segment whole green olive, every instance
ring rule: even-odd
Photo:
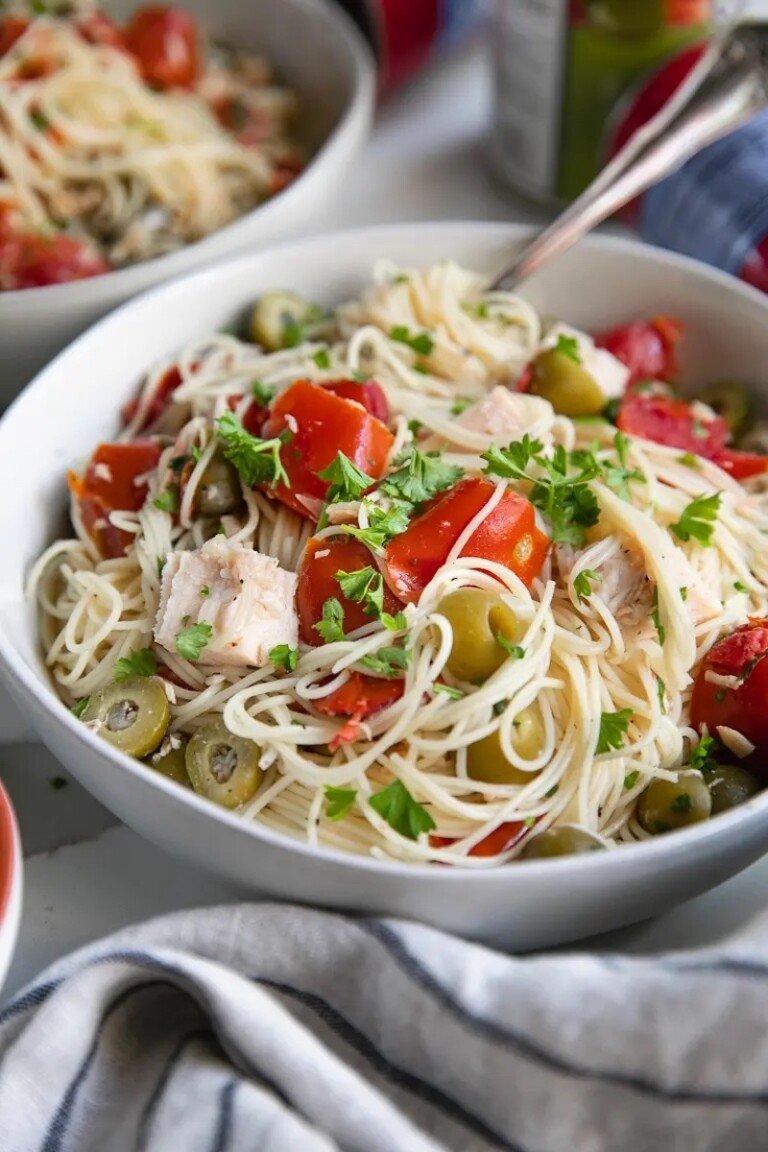
[[[711,810],[713,815],[726,811],[747,801],[761,790],[757,778],[739,765],[718,765],[706,773],[706,781],[711,797]]]
[[[750,396],[748,390],[743,385],[732,383],[720,383],[709,386],[699,393],[698,397],[726,421],[733,436],[738,436],[744,429],[748,420],[750,405]]]
[[[646,831],[655,835],[678,829],[708,819],[712,810],[712,801],[709,790],[702,777],[698,772],[681,773],[676,781],[657,779],[652,781],[638,799],[636,814],[639,822]]]
[[[499,731],[497,730],[467,747],[467,774],[472,779],[488,783],[507,785],[523,785],[529,783],[537,773],[524,771],[511,764],[502,751]],[[515,718],[512,737],[513,746],[523,759],[531,760],[540,754],[544,741],[544,729],[539,713],[533,708],[525,708]]]
[[[647,36],[663,32],[665,21],[665,5],[663,0],[587,0],[588,13],[591,20],[615,34],[627,36]]]
[[[242,503],[243,499],[239,476],[233,464],[217,452],[207,465],[200,480],[195,496],[196,510],[201,516],[218,517],[234,512]]]
[[[605,405],[605,397],[593,376],[573,357],[557,348],[551,348],[538,353],[531,365],[531,379],[528,391],[549,401],[557,414],[569,417],[597,416]]]
[[[447,618],[453,628],[453,644],[446,666],[451,674],[460,680],[474,683],[485,680],[502,666],[510,653],[497,640],[498,635],[513,646],[519,641],[520,627],[515,613],[495,593],[475,588],[462,588],[443,597],[438,605],[438,612]]]
[[[166,734],[170,721],[169,701],[162,683],[157,677],[130,679],[109,685],[91,696],[82,716],[83,721],[93,726],[98,735],[120,750],[136,758],[145,757],[157,749]]]
[[[599,838],[581,828],[565,825],[551,828],[529,838],[520,854],[520,860],[541,859],[578,854],[594,851],[604,850],[605,846]]]
[[[174,736],[169,739],[175,742],[169,747],[163,746],[148,762],[149,766],[164,776],[187,788],[192,788],[186,765],[186,739]]]
[[[251,317],[250,329],[253,340],[269,351],[275,351],[293,344],[292,335],[317,316],[317,308],[299,295],[289,291],[271,291],[264,294],[254,307]]]
[[[233,809],[245,803],[255,795],[262,781],[263,773],[259,765],[261,750],[254,742],[230,733],[221,717],[206,724],[191,737],[186,749],[186,766],[194,790],[224,808]]]

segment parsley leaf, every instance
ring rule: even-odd
[[[625,776],[624,783],[624,789],[629,790],[633,788],[639,777],[639,770],[635,770]]]
[[[614,713],[601,713],[600,727],[596,750],[597,755],[622,748],[629,723],[633,715],[632,709],[624,709]]]
[[[702,736],[697,746],[692,752],[689,759],[689,767],[704,774],[718,766],[715,757],[716,743],[714,738],[708,735]]]
[[[154,507],[162,511],[172,514],[178,511],[179,503],[179,493],[177,485],[172,485],[157,495],[153,502]]]
[[[657,677],[657,690],[659,706],[662,713],[666,715],[666,704],[665,700],[666,688],[665,682],[659,677]]]
[[[199,659],[202,652],[213,635],[213,627],[207,623],[197,623],[187,627],[176,636],[176,649],[181,656],[190,661],[195,661]]]
[[[322,619],[313,626],[326,643],[330,643],[343,640],[344,636],[343,626],[344,622],[344,610],[338,598],[329,598],[324,602],[322,612]]]
[[[645,483],[645,475],[640,470],[627,468],[628,458],[629,439],[619,430],[614,437],[614,445],[619,461],[618,466],[608,462],[603,463],[603,473],[606,484],[621,498],[625,500],[630,500],[629,482],[633,480]]]
[[[224,413],[217,421],[219,435],[223,442],[224,456],[233,463],[244,484],[248,487],[269,482],[273,488],[280,482],[290,488],[290,480],[280,460],[281,439],[262,440],[249,434],[232,413]]]
[[[408,839],[417,840],[420,834],[433,830],[437,826],[425,807],[416,801],[401,781],[396,779],[392,783],[369,798],[369,804],[393,829]]]
[[[442,683],[435,683],[433,687],[433,694],[444,694],[455,700],[461,699],[465,696],[465,692],[458,688]]]
[[[299,652],[298,648],[292,648],[287,644],[281,644],[272,648],[268,655],[270,662],[276,667],[281,667],[287,671],[294,671],[297,665],[299,656]]]
[[[650,617],[655,627],[659,643],[663,647],[666,635],[665,628],[661,622],[658,595],[658,588],[655,588],[652,603],[652,609]]]
[[[313,359],[316,366],[322,370],[326,370],[330,368],[330,357],[327,347],[319,350],[313,355]]]
[[[381,611],[379,619],[386,629],[390,631],[399,631],[407,628],[407,619],[404,612],[400,611],[394,615]]]
[[[331,786],[325,786],[324,793],[327,802],[326,815],[331,821],[338,821],[346,815],[354,805],[357,795],[357,790]]]
[[[492,444],[482,457],[486,462],[485,472],[494,474],[506,479],[515,479],[528,480],[527,469],[531,461],[537,459],[543,451],[544,445],[540,440],[531,440],[530,436],[526,433],[521,440],[513,442],[505,449],[501,449]]]
[[[251,385],[252,396],[261,407],[268,407],[276,393],[276,388],[268,386],[258,380],[254,380]]]
[[[157,668],[157,662],[150,648],[143,648],[117,660],[114,669],[114,682],[119,682],[136,677],[150,677],[156,674]]]
[[[380,550],[393,537],[403,532],[408,527],[411,505],[402,501],[394,501],[388,510],[376,505],[369,505],[369,527],[364,529],[350,525],[340,525],[339,530],[361,541],[372,551]]]
[[[374,483],[374,479],[358,469],[349,458],[339,451],[335,459],[324,469],[316,474],[319,478],[329,482],[330,486],[325,499],[330,503],[345,501],[358,500],[369,487]]]
[[[423,453],[414,448],[410,451],[407,459],[402,466],[385,478],[380,485],[380,490],[391,497],[415,505],[423,503],[430,499],[436,494],[452,486],[463,474],[463,470],[459,467],[447,464],[438,452]]]
[[[496,633],[495,638],[500,647],[506,652],[508,656],[517,659],[523,658],[525,654],[525,650],[522,646],[512,644],[502,633]]]
[[[710,546],[715,525],[722,500],[721,493],[716,493],[709,496],[701,496],[696,498],[686,507],[681,515],[680,520],[670,526],[670,531],[682,541],[687,542],[694,539],[704,546]]]
[[[700,470],[700,458],[695,454],[691,452],[688,452],[678,457],[678,462],[689,468],[696,470]]]
[[[750,593],[750,589],[741,581],[738,580],[734,582],[734,590],[741,593],[748,594]]]
[[[576,576],[573,581],[573,586],[575,594],[580,601],[584,600],[592,594],[591,582],[601,582],[602,578],[600,574],[590,569],[585,569]]]
[[[568,358],[578,365],[582,364],[582,357],[580,351],[578,339],[562,333],[558,335],[557,341],[553,350]]]
[[[474,401],[471,398],[461,397],[454,401],[451,408],[451,414],[456,415],[460,415],[470,407],[473,405]]]
[[[366,613],[379,618],[383,610],[383,579],[381,573],[370,566],[353,572],[338,571],[333,578],[338,582],[344,595],[350,600],[363,604]]]
[[[419,355],[429,356],[434,348],[434,341],[427,332],[421,332],[413,335],[407,327],[398,325],[391,328],[389,332],[389,338],[394,341],[406,345]]]
[[[77,718],[81,718],[88,705],[90,698],[88,695],[76,701],[70,708],[70,712]]]
[[[359,662],[364,666],[379,674],[389,678],[397,677],[399,671],[405,669],[409,666],[411,655],[410,650],[401,647],[391,646],[381,648],[362,657]]]

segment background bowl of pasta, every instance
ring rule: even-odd
[[[69,10],[17,1],[0,20],[0,102],[5,126],[0,131],[0,329],[3,333],[0,404],[6,404],[54,352],[100,315],[137,292],[217,258],[285,236],[305,225],[329,196],[368,132],[375,84],[371,54],[351,20],[336,7],[316,0],[287,0],[283,3],[191,0],[170,14],[126,0],[100,9],[90,0],[73,0]],[[158,44],[169,46],[167,56],[158,55]]]
[[[674,315],[687,330],[680,347],[682,394],[714,381],[742,381],[762,404],[768,347],[768,302],[745,285],[683,258],[624,240],[594,236],[526,285],[523,304],[482,294],[482,274],[492,273],[524,231],[502,225],[418,224],[329,235],[265,250],[155,289],[97,323],[41,373],[0,422],[0,480],[8,496],[0,512],[0,670],[21,712],[72,773],[120,818],[158,844],[255,891],[340,908],[414,917],[469,936],[523,948],[573,939],[656,914],[744,869],[768,847],[768,795],[743,795],[738,806],[715,809],[700,775],[708,746],[688,725],[689,668],[706,659],[718,637],[762,612],[761,505],[745,504],[732,468],[763,468],[762,459],[726,448],[707,458],[721,419],[653,388],[648,402],[693,413],[697,452],[653,446],[605,422],[553,414],[542,373],[556,355],[576,369],[599,350],[582,336],[642,318]],[[121,549],[145,513],[115,516],[119,548],[95,562],[88,543],[57,545],[25,588],[41,554],[68,531],[64,473],[87,521],[83,476],[108,484],[115,480],[106,456],[81,471],[97,443],[115,438],[122,417],[139,437],[170,388],[198,414],[215,397],[219,441],[199,414],[174,433],[173,464],[156,471],[158,453],[140,467],[152,494],[137,542],[172,540],[210,570],[189,569],[167,542],[127,562]],[[380,425],[382,396],[399,411],[385,445],[402,462],[382,481],[383,505],[352,498],[344,486],[360,472],[330,473],[319,501],[298,480],[307,452],[284,456],[294,482],[277,505],[261,464],[302,433],[288,401],[319,393],[346,417],[342,433]],[[309,612],[324,579],[343,582],[314,618],[326,645],[269,632],[269,668],[250,652],[235,655],[204,619],[226,567],[243,561],[242,542],[267,554],[267,597],[289,587],[307,555],[319,565],[303,588]],[[419,595],[409,586],[431,509],[490,486],[468,517],[464,542],[492,509],[521,508],[514,477],[529,467],[523,486],[538,510],[517,565],[466,561],[461,541]],[[135,702],[142,709],[146,687],[165,678],[179,739],[161,746],[159,755],[184,753],[199,796],[158,763],[137,763],[100,736],[99,704],[141,676]],[[535,351],[526,395],[493,387],[492,418],[514,397],[526,407],[515,450],[485,451],[483,478],[470,478],[469,456],[484,448],[470,411],[487,413],[481,351],[497,373],[514,364],[517,379]],[[313,328],[267,354],[228,335],[277,289],[314,301]],[[481,596],[500,586],[489,671],[452,664],[460,620],[446,594]],[[579,825],[593,850],[558,859],[518,859],[521,836],[541,844],[551,824]],[[221,441],[226,465],[206,495],[224,515],[214,529],[180,523],[197,474],[207,472]],[[401,575],[384,590],[374,569],[336,572],[337,531],[384,554]],[[222,793],[221,712],[238,739],[254,738],[267,758],[236,762],[242,794]],[[219,502],[230,464],[241,468],[254,444],[260,445],[253,492],[233,520]],[[500,741],[520,768],[499,782],[472,768],[471,748],[480,737]],[[379,712],[328,707],[329,694],[368,684],[389,693],[393,665],[400,687]],[[669,798],[667,817],[638,812],[646,784],[672,787],[679,768],[690,788]],[[347,636],[336,618],[338,599],[378,616]],[[346,301],[347,339],[334,343],[326,311]],[[537,564],[538,577],[526,568],[542,531],[562,543]],[[700,609],[708,583],[729,582],[714,610]],[[167,731],[169,705],[159,693],[162,725],[138,755],[146,755]],[[520,747],[532,709],[540,743],[529,753]],[[751,749],[722,719],[717,730],[739,752]],[[591,514],[590,484],[610,525],[602,532]],[[244,431],[267,394],[273,407],[258,417],[259,439]],[[642,554],[640,579],[622,567],[635,546]],[[609,605],[611,580],[623,570],[631,581]],[[417,330],[412,309],[416,294],[432,322]],[[87,522],[95,535],[110,533],[109,516]],[[217,658],[202,668],[201,651],[220,642]],[[443,339],[444,325],[464,333],[464,345]],[[561,481],[566,475],[575,501],[566,513]],[[610,386],[613,357],[594,370]],[[713,675],[716,696],[730,680]],[[150,631],[164,580],[156,633]],[[505,631],[511,610],[521,630]],[[229,647],[258,642],[242,634]],[[361,400],[343,399],[356,383]],[[495,440],[515,439],[506,425]]]

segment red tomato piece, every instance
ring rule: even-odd
[[[383,423],[388,424],[390,417],[389,406],[384,391],[378,383],[372,380],[360,383],[354,380],[338,380],[327,382],[323,381],[322,385],[325,389],[342,398],[362,405],[369,413]]]
[[[755,745],[763,758],[768,749],[768,659],[768,620],[756,619],[740,627],[714,645],[703,661],[695,681],[691,704],[692,722],[697,728],[706,725],[712,735],[719,726],[729,727],[742,734]],[[738,688],[727,688],[707,679],[707,672],[737,677],[742,681]]]
[[[315,708],[324,715],[350,717],[357,723],[373,715],[399,700],[403,692],[403,681],[399,679],[382,679],[353,672],[346,683],[330,695],[313,701]]]
[[[626,395],[621,404],[617,420],[618,427],[628,434],[710,459],[714,459],[723,453],[729,434],[729,429],[725,420],[717,416],[705,421],[696,416],[690,404],[666,396],[635,392]]]
[[[617,327],[596,336],[595,341],[597,346],[608,350],[630,370],[630,386],[642,380],[652,380],[673,381],[677,376],[677,346],[685,330],[680,322],[670,317],[658,316],[647,322],[640,321]]]
[[[405,532],[392,539],[385,549],[388,583],[405,602],[416,602],[426,586],[443,564],[461,534],[492,496],[495,486],[487,479],[469,478],[459,482],[432,502],[425,512],[411,521]],[[498,504],[471,536],[460,555],[497,562],[504,565],[529,585],[539,572],[549,549],[550,540],[536,525],[534,508],[527,499],[507,489]]]
[[[149,83],[161,89],[194,87],[201,73],[201,53],[197,25],[192,15],[183,8],[163,5],[153,5],[137,9],[125,29],[124,38],[127,49],[137,60],[143,78]]]
[[[290,487],[283,484],[268,489],[269,493],[306,518],[316,519],[316,505],[325,499],[330,483],[318,476],[341,452],[360,470],[377,480],[383,473],[394,438],[387,427],[358,404],[335,395],[327,389],[306,380],[298,380],[273,401],[262,435],[266,440],[276,437],[287,429],[292,432],[292,438],[281,450],[281,460],[290,481]]]
[[[344,610],[344,632],[351,632],[371,622],[372,617],[365,612],[362,604],[350,600],[344,596],[335,577],[337,572],[354,572],[376,563],[364,544],[350,537],[341,537],[337,539],[313,539],[308,542],[299,564],[296,603],[299,620],[299,635],[304,644],[320,645],[321,639],[314,626],[322,617],[323,604],[330,598],[338,599]],[[384,610],[394,616],[403,605],[385,585],[384,594]]]
[[[70,490],[77,499],[85,528],[104,557],[122,556],[132,538],[109,522],[109,513],[116,510],[139,511],[147,495],[146,485],[136,483],[137,478],[155,468],[159,460],[162,449],[158,442],[148,440],[126,443],[104,443],[98,446],[83,477],[70,473],[68,479]]]
[[[0,246],[0,289],[18,290],[64,283],[92,277],[109,271],[109,265],[87,244],[70,236],[62,234],[50,236],[22,233],[5,235]]]
[[[158,384],[150,402],[139,431],[143,431],[155,423],[163,413],[173,393],[181,383],[181,375],[177,367],[173,366],[166,371]],[[139,402],[139,396],[134,396],[122,407],[121,414],[124,425],[129,424],[134,418],[138,410]]]
[[[506,852],[515,847],[526,834],[528,830],[524,822],[504,822],[474,846],[467,855],[474,857],[490,857]],[[447,847],[456,842],[454,838],[448,838],[430,835],[430,846],[437,848]]]
[[[22,36],[29,26],[30,22],[27,18],[19,15],[9,14],[0,21],[0,58],[11,49],[18,39]]]
[[[768,456],[725,448],[713,457],[715,463],[735,479],[741,481],[768,471]]]
[[[96,9],[91,12],[84,14],[76,20],[76,26],[79,33],[87,42],[97,45],[102,45],[119,49],[124,49],[123,35],[116,23],[104,12],[100,9]]]

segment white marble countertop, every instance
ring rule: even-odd
[[[17,950],[2,997],[7,998],[53,959],[78,946],[131,923],[175,909],[235,899],[241,895],[233,887],[182,862],[175,861],[117,821],[71,779],[42,747],[30,744],[0,746],[0,774],[17,808],[26,858],[24,912]],[[328,206],[325,227],[350,226],[380,221],[444,219],[537,220],[535,209],[517,202],[489,176],[482,147],[490,97],[481,57],[473,52],[445,64],[387,104],[380,114],[374,136],[334,203]],[[766,902],[768,890],[768,857],[728,883],[660,919],[614,933],[595,942],[598,947],[643,952],[710,943],[745,924]]]

